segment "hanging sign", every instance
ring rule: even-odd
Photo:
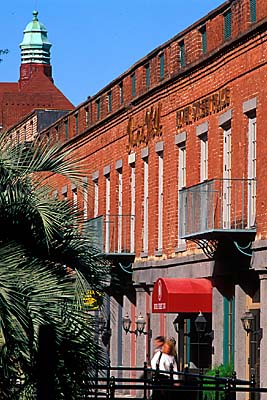
[[[93,289],[86,291],[86,294],[83,299],[84,305],[90,310],[98,310],[101,305],[102,305],[103,301],[103,296],[99,291],[91,290]]]

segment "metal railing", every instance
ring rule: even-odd
[[[135,219],[135,215],[106,214],[90,219],[85,222],[85,227],[88,234],[92,239],[93,246],[98,249],[100,253],[109,254],[134,254],[135,250],[134,246],[135,242],[134,239]]]
[[[209,232],[229,231],[242,232],[247,231],[255,232],[256,214],[256,179],[213,179],[179,191],[179,238],[201,237]]]
[[[84,382],[84,393],[81,399],[125,399],[148,400],[153,392],[167,391],[168,392],[177,392],[177,399],[204,400],[210,399],[219,400],[236,400],[236,393],[241,392],[249,393],[250,400],[255,400],[255,395],[259,393],[267,393],[267,388],[260,388],[256,386],[255,376],[253,374],[250,380],[237,379],[235,371],[231,377],[221,377],[218,370],[215,376],[210,376],[199,373],[192,373],[187,369],[183,372],[174,372],[173,369],[169,372],[148,368],[146,362],[143,367],[111,367],[101,370],[103,376],[96,378],[91,378]],[[165,374],[165,380],[161,379],[161,374]]]

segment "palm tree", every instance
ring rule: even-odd
[[[68,146],[51,145],[44,142],[14,144],[5,134],[0,139],[0,273],[0,399],[34,399],[38,390],[37,382],[41,374],[48,373],[40,363],[43,359],[39,344],[44,337],[48,347],[43,354],[51,354],[50,360],[54,367],[54,399],[76,399],[83,389],[85,379],[94,373],[96,363],[104,362],[104,353],[95,338],[97,328],[94,315],[89,313],[84,305],[83,298],[89,289],[101,294],[108,283],[109,265],[106,261],[97,255],[97,251],[93,246],[93,240],[83,227],[81,212],[68,201],[61,201],[51,195],[53,188],[48,182],[57,181],[59,176],[70,180],[80,187],[84,170],[79,159],[74,159]],[[42,336],[42,329],[47,333]]]

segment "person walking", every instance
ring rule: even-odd
[[[157,351],[154,355],[151,361],[151,367],[155,370],[161,372],[156,372],[155,379],[155,385],[162,386],[162,389],[154,389],[152,395],[152,400],[170,400],[174,398],[175,391],[169,390],[173,382],[171,381],[170,377],[171,365],[173,368],[173,372],[178,372],[176,358],[177,357],[174,342],[169,340],[166,340],[162,348],[162,351]],[[173,379],[178,382],[178,375],[174,374]]]
[[[159,351],[161,351],[163,346],[165,342],[165,337],[163,336],[157,336],[156,338],[155,336],[154,343],[154,354],[155,354]]]

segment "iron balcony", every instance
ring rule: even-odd
[[[179,191],[179,237],[187,239],[215,238],[228,232],[241,235],[245,233],[255,234],[256,230],[256,179],[212,179],[196,185],[183,189]]]
[[[134,235],[135,229],[135,216],[133,215],[106,214],[90,219],[85,222],[86,229],[89,235],[91,236],[94,247],[98,249],[100,254],[113,255],[135,255],[135,249]]]

